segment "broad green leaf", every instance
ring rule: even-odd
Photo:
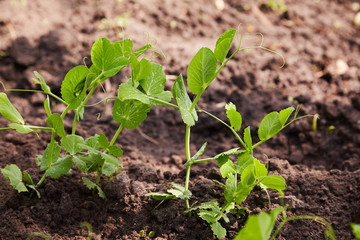
[[[104,164],[105,160],[101,154],[91,154],[91,161],[92,161],[89,166],[86,172],[88,173],[92,172],[96,172],[102,169],[102,168]]]
[[[263,120],[261,122],[259,127],[258,134],[260,140],[264,141],[269,139],[278,133],[281,129],[282,125],[279,119],[279,113],[277,112],[272,112],[265,116]]]
[[[350,223],[351,228],[353,233],[356,238],[360,240],[360,224]]]
[[[123,151],[122,150],[119,146],[113,145],[109,147],[108,146],[109,153],[116,157],[121,157],[123,155]]]
[[[6,94],[4,93],[0,93],[0,114],[5,118],[13,122],[23,124],[25,123],[24,120],[21,115],[9,100]]]
[[[151,71],[144,79],[140,81],[140,84],[143,89],[147,95],[152,96],[162,93],[164,90],[166,80],[166,76],[163,70],[162,69],[162,65],[155,63],[151,63]]]
[[[35,84],[40,84],[41,86],[41,88],[45,94],[49,93],[51,92],[50,88],[46,83],[43,77],[36,71],[33,72],[36,77],[37,78],[33,78],[33,80]]]
[[[248,218],[245,225],[234,239],[235,240],[251,239],[262,240],[268,240],[270,237],[274,227],[277,218],[281,211],[281,209],[280,208],[276,208],[269,214],[265,212],[262,212],[257,215],[253,215]]]
[[[198,52],[193,58],[190,63],[188,67],[187,74],[187,81],[189,89],[192,93],[197,95],[201,95],[215,77],[215,73],[217,68],[217,60],[214,55],[214,54],[209,48],[203,47]]]
[[[250,165],[254,164],[253,163],[254,158],[253,157],[250,153],[246,151],[247,152],[243,152],[238,155],[237,160],[238,165],[237,172],[240,174],[242,174],[243,170]]]
[[[130,57],[133,47],[133,43],[132,40],[128,39],[125,39],[121,41],[117,41],[113,43],[114,48],[116,52],[116,56],[122,56],[128,58]]]
[[[60,156],[61,148],[57,142],[55,141],[54,141],[52,149],[52,154],[50,154],[51,150],[51,143],[48,144],[45,150],[43,155],[39,155],[38,157],[41,161],[40,168],[42,171],[46,170],[51,167],[52,163],[56,162],[59,158]]]
[[[111,177],[118,169],[115,165],[105,162],[103,167],[101,171],[101,173],[108,177]]]
[[[68,153],[72,155],[74,155],[81,152],[83,148],[78,144],[85,144],[85,143],[84,139],[80,136],[76,135],[67,135],[67,136],[61,139],[61,145],[66,151]]]
[[[46,123],[55,130],[55,133],[59,136],[63,138],[66,136],[66,135],[63,123],[61,116],[57,113],[53,113],[51,116],[46,119]]]
[[[233,127],[235,131],[236,131],[240,130],[242,123],[242,118],[240,113],[236,111],[236,107],[233,103],[229,102],[225,107],[227,116],[230,121],[231,127]]]
[[[9,126],[10,128],[15,130],[20,133],[24,134],[33,133],[37,136],[39,137],[39,135],[33,130],[29,127],[28,126],[16,123],[10,123]]]
[[[226,235],[226,229],[224,227],[223,228],[219,222],[215,222],[217,223],[214,223],[210,225],[213,232],[216,236],[216,237],[220,239],[225,237]]]
[[[101,72],[105,72],[113,68],[112,64],[116,56],[116,51],[115,51],[113,46],[109,40],[105,38],[98,38],[92,46],[91,51],[91,58],[93,65],[95,65]]]
[[[178,104],[182,119],[186,125],[191,126],[195,125],[195,123],[198,119],[198,117],[195,109],[193,109],[190,113],[190,110],[192,103],[186,91],[182,75],[180,74],[178,78],[175,81],[173,88],[173,94],[174,98]]]
[[[129,65],[130,62],[129,61],[126,57],[119,57],[114,59],[110,66],[109,65],[103,73],[104,79],[102,79],[102,81],[115,75],[124,68]]]
[[[85,94],[84,89],[87,76],[89,74],[89,70],[86,66],[80,65],[73,68],[67,73],[61,86],[61,94],[63,99],[69,104],[70,104],[72,109],[76,109],[81,103]]]
[[[164,91],[158,94],[155,94],[150,97],[153,97],[159,99],[166,102],[170,102],[172,98],[173,97],[171,92],[169,91]],[[162,103],[159,103],[159,102],[152,99],[150,99],[151,106],[152,105],[162,105]]]
[[[280,192],[283,190],[285,190],[287,186],[284,178],[278,175],[268,175],[263,178],[260,183],[267,188],[274,189]]]
[[[137,100],[145,104],[150,104],[150,101],[147,95],[131,85],[130,83],[125,83],[120,85],[119,84],[118,93],[118,99],[122,101],[127,100]]]
[[[219,60],[222,64],[230,48],[234,37],[235,37],[236,31],[235,29],[230,29],[228,30],[220,36],[221,37],[217,40],[215,50],[214,49],[214,54],[217,60]]]
[[[60,159],[53,164],[50,168],[46,170],[45,175],[45,176],[49,176],[54,179],[56,179],[63,175],[67,174],[71,168],[72,166],[72,158],[71,156],[67,156],[65,157]]]
[[[168,189],[167,192],[171,193],[173,195],[177,198],[184,199],[186,199],[186,197],[183,192],[176,189]]]
[[[92,159],[90,157],[78,156],[73,156],[73,162],[76,164],[80,171],[87,173],[89,168],[90,162],[91,161],[92,163]]]
[[[246,199],[250,194],[254,187],[254,185],[248,185],[244,183],[240,182],[242,183],[239,183],[235,194],[235,199],[234,201],[238,204],[240,204],[246,200]]]
[[[95,135],[90,137],[86,139],[85,144],[86,145],[89,147],[93,148],[94,149],[99,150],[100,148],[100,146],[98,140],[98,134]]]
[[[9,165],[8,164],[5,168],[1,169],[2,174],[3,174],[6,179],[10,180],[10,183],[13,188],[19,192],[28,192],[28,190],[22,180],[22,175],[21,171],[18,167],[17,165],[13,164]]]
[[[109,146],[110,145],[107,138],[104,134],[100,133],[101,134],[97,134],[98,138],[98,140],[99,144],[102,149],[106,150]]]
[[[279,120],[282,126],[284,126],[290,116],[295,109],[294,107],[290,107],[285,109],[284,109],[279,112]]]
[[[105,161],[106,162],[111,164],[115,166],[122,166],[122,165],[119,160],[115,157],[111,155],[107,154],[103,152],[101,154],[102,157]]]
[[[227,178],[230,175],[234,175],[236,172],[235,166],[233,162],[230,160],[229,156],[225,156],[227,155],[220,157],[219,156],[217,163],[220,169],[220,172],[223,178]]]
[[[254,160],[254,170],[253,168],[255,178],[260,178],[266,176],[268,173],[268,171],[265,166],[261,163],[260,162],[259,160],[255,159]]]
[[[146,118],[147,117],[147,113],[151,110],[151,106],[146,104],[138,103],[135,102],[131,100],[120,101],[119,99],[116,99],[113,109],[113,117],[116,122],[123,124],[123,128],[131,129],[135,128],[141,124]]]
[[[200,210],[199,214],[198,214],[200,218],[201,218],[207,222],[209,223],[213,223],[217,222],[216,213],[214,213],[214,212],[210,210],[211,211],[207,210]]]
[[[151,62],[144,58],[142,58],[138,63],[134,65],[134,59],[132,59],[132,66],[131,64],[132,70],[132,77],[134,82],[137,82],[147,77],[151,72],[152,66]],[[133,54],[132,56],[134,56]]]
[[[245,168],[241,175],[241,182],[244,186],[247,185],[251,186],[255,184],[255,180],[254,169],[254,164],[252,164]]]
[[[248,127],[244,129],[244,141],[246,145],[251,152],[252,149],[252,140],[250,130],[250,126],[248,126]]]

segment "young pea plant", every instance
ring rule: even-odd
[[[324,225],[326,228],[324,231],[325,239],[336,240],[336,235],[334,230],[330,224],[324,219],[320,217],[315,216],[303,215],[288,217],[286,217],[286,207],[279,207],[274,209],[269,213],[261,212],[257,215],[253,215],[248,218],[246,222],[244,227],[242,228],[234,239],[235,240],[249,239],[266,240],[274,240],[279,233],[282,228],[287,222],[297,220],[310,220],[318,222]],[[281,223],[275,229],[275,224],[278,219]],[[281,216],[280,213],[282,213],[282,220],[280,220]]]
[[[164,90],[166,78],[161,65],[152,62],[146,58],[144,53],[149,50],[155,52],[152,48],[151,44],[147,44],[137,50],[133,50],[133,42],[129,39],[112,43],[107,38],[100,38],[92,45],[91,52],[92,66],[80,65],[73,68],[66,74],[61,86],[61,97],[54,94],[41,75],[35,71],[34,83],[40,85],[41,90],[23,90],[13,89],[4,91],[19,91],[40,92],[46,95],[44,106],[47,116],[46,123],[48,127],[27,125],[19,112],[9,100],[5,92],[0,93],[0,114],[11,122],[9,126],[0,130],[13,129],[22,134],[33,133],[37,135],[38,130],[51,132],[51,139],[43,154],[36,157],[36,162],[44,173],[40,180],[35,184],[31,176],[26,172],[22,173],[18,166],[14,164],[8,165],[0,171],[9,180],[14,189],[21,192],[35,191],[40,198],[38,189],[46,177],[57,178],[70,172],[74,163],[79,170],[85,173],[97,172],[97,178],[95,182],[85,177],[82,178],[84,183],[88,188],[98,192],[99,197],[105,198],[105,194],[101,189],[99,184],[102,174],[110,178],[123,166],[118,159],[123,153],[121,147],[114,145],[123,128],[132,129],[137,127],[145,120],[152,105],[169,104],[172,97],[171,92]],[[112,112],[112,117],[120,125],[110,141],[103,133],[98,133],[86,139],[76,134],[77,123],[84,118],[84,112],[88,102],[98,87],[106,80],[115,75],[126,66],[131,66],[131,75],[126,82],[119,85]],[[65,109],[61,114],[52,112],[51,108],[53,99],[65,105]],[[73,123],[71,133],[65,131],[63,120],[68,115],[73,116]],[[72,109],[73,115],[69,114]],[[110,99],[106,98],[106,102]]]
[[[195,210],[199,210],[199,216],[210,224],[211,229],[218,238],[222,238],[226,236],[226,229],[221,225],[220,220],[229,221],[227,214],[230,213],[239,214],[243,213],[245,209],[240,205],[248,196],[255,186],[259,186],[266,191],[269,189],[275,189],[283,196],[283,191],[286,187],[286,182],[281,176],[275,175],[269,175],[266,166],[256,159],[253,154],[253,150],[261,144],[270,139],[294,121],[307,116],[297,117],[300,108],[297,109],[290,107],[279,112],[273,112],[268,114],[261,122],[258,132],[259,141],[254,144],[251,136],[250,127],[245,128],[243,138],[236,132],[241,129],[242,123],[242,117],[233,103],[228,103],[225,107],[230,124],[228,124],[205,110],[200,109],[196,109],[196,105],[203,93],[228,62],[240,51],[247,49],[256,48],[265,50],[279,55],[284,59],[280,54],[264,47],[262,45],[258,46],[241,48],[241,42],[243,35],[239,36],[239,46],[235,52],[227,59],[226,57],[237,32],[235,29],[230,29],[220,36],[216,43],[214,51],[205,47],[200,49],[190,62],[187,72],[187,84],[190,91],[196,98],[192,101],[187,93],[183,79],[181,75],[176,79],[173,88],[173,96],[177,103],[183,120],[186,125],[185,146],[187,161],[184,166],[187,167],[184,187],[177,185],[166,193],[153,193],[147,194],[158,200],[162,200],[171,199],[176,197],[184,199],[188,213]],[[198,159],[204,153],[207,143],[206,143],[192,156],[190,152],[190,143],[191,127],[195,125],[198,120],[198,113],[206,113],[228,127],[239,141],[240,145],[243,149],[237,148],[228,150],[213,157],[204,159]],[[225,202],[221,205],[218,200],[203,203],[198,206],[190,208],[189,200],[191,196],[189,188],[191,166],[194,164],[208,161],[217,161],[221,175],[226,181],[224,185],[224,192]],[[236,155],[236,164],[231,160],[230,155]],[[295,111],[293,119],[288,122],[290,115]]]

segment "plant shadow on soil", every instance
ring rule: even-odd
[[[199,106],[225,120],[224,104],[232,100],[244,118],[244,126],[250,125],[254,139],[261,119],[268,113],[299,103],[303,105],[301,114],[319,114],[318,131],[313,131],[311,119],[300,120],[257,149],[259,161],[267,161],[263,154],[270,157],[269,172],[283,176],[286,180],[288,187],[285,193],[290,215],[308,214],[323,217],[333,225],[339,239],[352,239],[349,222],[360,222],[360,125],[359,62],[356,48],[359,44],[359,30],[352,25],[350,1],[329,1],[326,11],[311,1],[287,1],[288,14],[277,14],[258,1],[249,7],[241,1],[224,1],[225,9],[216,8],[212,1],[204,0],[190,4],[185,1],[108,1],[72,0],[62,6],[62,1],[53,1],[54,6],[40,0],[28,1],[23,10],[13,6],[12,1],[0,1],[0,9],[8,9],[0,19],[1,50],[9,54],[0,57],[0,79],[9,88],[32,88],[32,71],[36,70],[42,73],[55,93],[60,93],[60,83],[66,72],[88,55],[92,42],[102,34],[117,39],[112,28],[102,32],[98,28],[102,18],[114,19],[116,15],[125,12],[130,13],[131,30],[124,30],[141,42],[144,29],[157,38],[168,59],[166,70],[169,75],[186,74],[186,66],[201,44],[212,44],[219,34],[235,23],[242,22],[262,33],[270,44],[280,44],[279,49],[283,51],[287,61],[286,68],[279,69],[280,61],[269,53],[245,52],[228,65],[205,94]],[[158,107],[151,111],[147,120],[136,130],[125,130],[117,143],[124,149],[123,172],[110,181],[103,179],[103,188],[108,198],[103,200],[94,195],[82,184],[81,175],[75,167],[72,173],[55,180],[47,179],[40,189],[41,199],[14,192],[4,177],[0,175],[0,239],[25,239],[31,232],[43,232],[55,239],[86,239],[87,232],[79,227],[84,220],[92,225],[95,239],[140,239],[140,230],[154,231],[157,239],[214,239],[210,227],[197,216],[185,217],[182,213],[185,208],[183,201],[177,200],[165,202],[156,208],[158,202],[143,195],[152,191],[166,191],[168,182],[183,183],[186,173],[182,165],[185,161],[184,140],[185,130],[180,115],[167,107]],[[0,168],[13,163],[31,174],[38,181],[41,175],[33,158],[42,152],[50,136],[42,132],[39,138],[10,131],[0,131]],[[238,145],[228,129],[202,113],[199,121],[193,129],[191,149],[193,153],[207,140],[209,146],[204,155],[211,156]],[[190,188],[194,195],[191,202],[221,198],[221,190],[212,180],[222,180],[215,162],[208,162],[193,167]],[[43,96],[37,94],[11,93],[10,98],[29,123],[36,125],[44,124]],[[107,112],[102,120],[96,120],[96,113],[101,111],[100,106],[87,111],[88,119],[80,123],[78,133],[86,137],[99,132],[111,137],[118,127]],[[289,222],[281,232],[279,239],[324,239],[322,224],[306,221]],[[246,201],[247,215],[269,210],[267,195],[256,188]],[[230,223],[224,225],[228,231],[228,239],[233,238],[247,219],[230,217]],[[344,58],[350,68],[340,75],[336,70],[336,62]],[[344,19],[340,31],[324,19]],[[125,77],[119,74],[107,88],[110,92]],[[279,203],[278,194],[270,192],[273,205]],[[39,13],[26,21],[16,14],[25,17],[32,12]],[[259,16],[256,8],[260,9],[270,25]],[[171,20],[177,21],[174,29],[168,25]],[[0,117],[0,127],[9,123]],[[171,79],[166,88],[172,89]],[[178,15],[170,10],[180,9]],[[68,131],[72,123],[65,123]],[[61,106],[56,104],[55,109],[61,110]],[[46,9],[52,14],[46,16]],[[100,91],[96,97],[102,98]]]

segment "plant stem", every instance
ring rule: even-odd
[[[250,150],[248,148],[241,138],[233,128],[229,125],[217,117],[210,113],[204,110],[198,110],[198,112],[202,112],[207,114],[215,119],[220,122],[231,130],[236,137],[246,150]]]
[[[191,126],[188,126],[187,124],[186,128],[185,145],[187,161],[188,161],[191,159],[190,146],[190,134]],[[185,186],[184,195],[187,195],[189,190],[189,182],[190,178],[191,168],[192,163],[190,163],[187,167],[187,169],[185,181]],[[190,207],[189,203],[189,199],[187,198],[185,198],[185,200],[186,208],[189,209]]]
[[[121,123],[118,129],[114,135],[109,145],[110,146],[114,145],[115,142],[121,132],[123,128],[123,126]]]
[[[148,96],[148,98],[159,103],[172,107],[179,110],[179,107],[177,105],[164,101],[160,99]]]

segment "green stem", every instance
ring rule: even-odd
[[[46,168],[50,168],[52,163],[53,153],[55,138],[55,132],[53,129],[52,132],[51,138],[49,151],[48,164],[47,163],[48,167]],[[46,177],[45,173],[37,184],[36,187],[37,188],[42,184]]]
[[[188,161],[191,159],[190,146],[190,133],[191,127],[187,125],[186,128],[185,145],[187,161]],[[191,168],[192,163],[190,163],[187,167],[187,169],[185,181],[185,186],[184,195],[187,195],[189,190],[189,182],[190,178]],[[190,207],[189,203],[189,199],[187,198],[185,198],[185,199],[186,208],[189,209]]]
[[[176,105],[162,100],[160,99],[148,96],[148,98],[159,103],[172,107],[179,110],[179,106]]]
[[[64,118],[69,110],[70,110],[70,105],[68,105],[61,115],[61,119],[65,119]]]
[[[198,110],[198,112],[202,112],[207,114],[223,124],[224,125],[229,128],[236,137],[246,150],[248,150],[248,148],[241,138],[233,128],[229,125],[217,117],[210,113],[204,110]]]
[[[122,130],[123,129],[123,125],[121,123],[118,129],[114,135],[111,141],[109,146],[115,145],[114,144],[115,142]]]
[[[201,92],[200,94],[196,96],[189,110],[190,114],[192,112],[200,98],[202,94]]]
[[[78,110],[75,110],[75,113],[73,123],[72,131],[72,135],[75,135],[76,134],[76,130],[77,122],[79,117]]]
[[[295,216],[286,218],[282,221],[273,234],[270,239],[270,240],[274,240],[275,238],[279,233],[282,228],[287,222],[297,220],[313,220],[320,223],[325,225],[326,226],[329,233],[329,235],[330,239],[335,240],[336,240],[336,237],[335,232],[330,223],[328,222],[323,218],[317,216],[305,215],[301,215],[299,216]]]

